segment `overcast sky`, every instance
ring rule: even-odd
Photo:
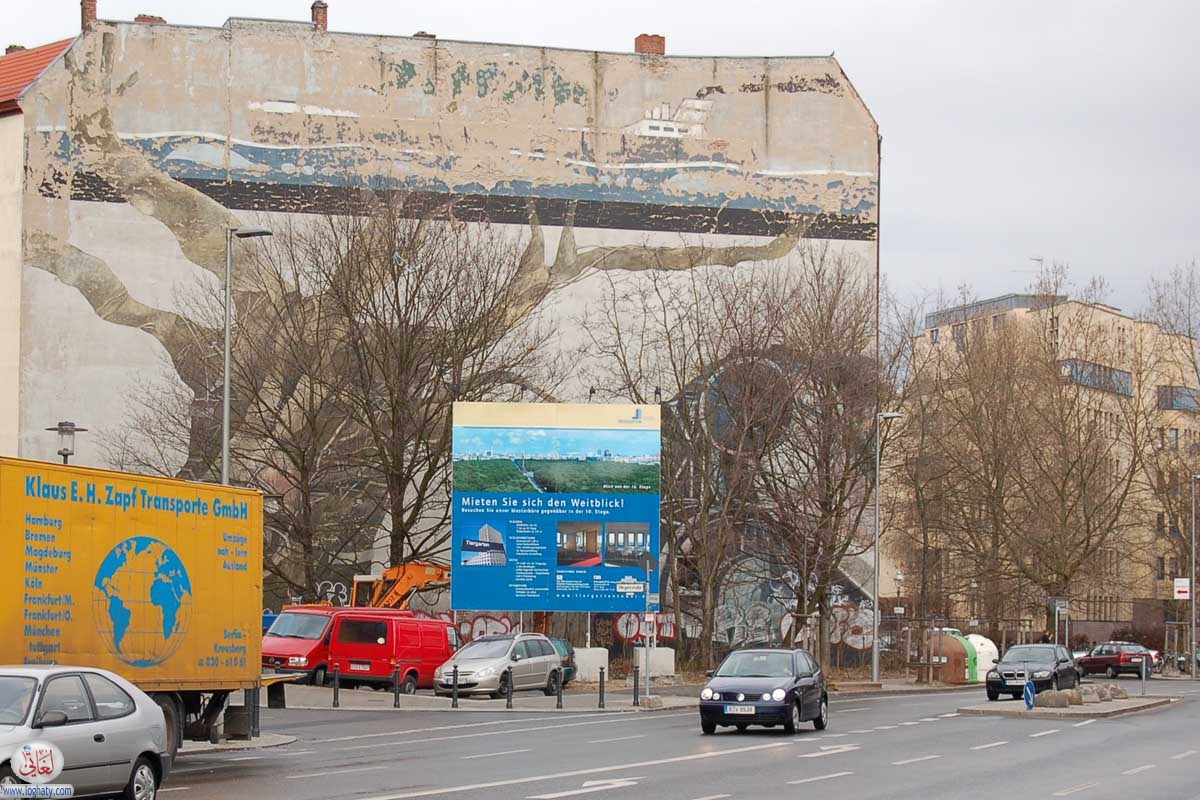
[[[629,51],[638,32],[665,34],[668,54],[739,55],[835,54],[876,118],[883,137],[881,267],[890,284],[908,298],[954,291],[965,283],[981,298],[1021,290],[1032,280],[1033,258],[1069,263],[1077,283],[1102,275],[1111,287],[1108,301],[1132,312],[1142,307],[1147,276],[1200,257],[1197,187],[1200,171],[1196,141],[1200,124],[1200,58],[1195,53],[1200,3],[1007,0],[1000,2],[745,0],[717,3],[695,0],[556,2],[458,0],[454,2],[329,0],[330,30],[406,35],[425,29],[442,38]],[[99,0],[100,18],[131,19],[138,13],[158,14],[171,22],[220,26],[229,15],[308,20],[308,0]],[[4,41],[31,46],[76,34],[79,21],[79,0],[39,0],[36,15],[6,14]]]

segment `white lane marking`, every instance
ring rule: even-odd
[[[787,783],[790,785],[796,785],[833,779],[853,775],[853,771],[845,771],[835,773],[790,781]]]
[[[239,762],[261,760],[265,757],[263,756],[243,756],[241,757],[236,757],[227,759],[227,761],[232,762]]]
[[[181,786],[177,787],[173,787],[161,788],[158,790],[161,794],[163,792],[180,791],[189,790],[192,788],[188,786]]]
[[[804,753],[803,756],[797,756],[797,758],[823,758],[827,756],[840,756],[841,753],[851,753],[858,750],[859,745],[821,745],[821,750],[814,753]]]
[[[1057,733],[1060,729],[1051,729],[1043,731],[1034,734],[1030,734],[1030,738],[1036,738]]]
[[[919,722],[913,721],[908,721],[899,723],[902,726],[912,726],[920,724]]]
[[[1059,791],[1054,793],[1053,796],[1058,797],[1063,797],[1095,787],[1098,784],[1094,783],[1088,783],[1065,789]]]
[[[840,709],[836,709],[836,713],[840,714],[857,712],[862,711],[872,710],[872,707],[854,707],[856,708]]]
[[[1081,727],[1089,725],[1095,722],[1095,719],[1091,719],[1081,722],[1073,724],[1073,727]]]
[[[960,713],[954,712],[952,713],[945,713],[938,716],[941,718],[951,718],[958,717]]]
[[[1122,775],[1132,775],[1152,769],[1156,768],[1156,764],[1147,764],[1121,772]]]
[[[925,718],[921,718],[920,722],[930,722],[937,721],[937,718],[931,717],[927,717]]]
[[[728,794],[718,794],[716,795],[711,795],[699,798],[695,798],[694,800],[724,800],[732,796]]]
[[[585,781],[580,789],[570,790],[529,796],[526,800],[555,800],[562,798],[622,788],[626,788],[637,785],[637,781],[644,779],[644,775],[632,778],[616,778],[592,781]]]
[[[975,751],[984,750],[1005,745],[1009,742],[1005,741],[997,741],[991,743],[975,746],[968,749]]]
[[[834,734],[828,734],[821,738],[843,738],[848,736],[848,733],[836,733]]]
[[[873,729],[877,731],[882,730],[890,730],[895,729],[899,726],[895,725],[881,725],[883,726],[878,726]]]
[[[494,757],[530,752],[532,750],[528,748],[524,749],[520,749],[479,754],[465,756],[459,757],[463,760],[469,760]]]
[[[290,757],[311,754],[318,751],[314,750],[298,750],[300,751],[277,752],[271,755],[282,757]]]
[[[512,719],[429,727],[425,728],[343,736],[317,740],[313,742],[325,744],[337,742],[412,735],[451,730],[519,724],[532,721],[528,719],[510,720]],[[572,727],[582,724],[599,724],[615,722],[631,722],[636,715],[616,713],[609,717],[601,720],[592,719],[590,722],[546,725],[528,730],[542,730]],[[653,714],[654,719],[662,719],[687,716],[693,717],[695,712],[675,714]],[[561,716],[558,720],[594,718],[595,714],[576,714]]]
[[[419,740],[422,743],[445,741],[495,736],[505,736],[510,734],[590,725],[595,724],[601,724],[610,720],[596,720],[589,722],[570,723],[566,725],[551,725],[499,730],[481,731],[433,737],[425,737]],[[336,752],[343,752],[379,748],[377,742],[372,744],[354,745],[344,747],[332,748]],[[690,714],[686,715],[672,715],[675,716],[694,716]]]
[[[1188,750],[1169,757],[1173,760],[1177,760],[1189,757],[1190,756],[1194,755],[1199,751],[1193,750]]]
[[[374,766],[344,769],[342,768],[333,769],[316,772],[303,773],[284,776],[287,779],[300,779],[325,776],[336,777],[349,773],[354,773],[387,769],[394,767],[396,765],[379,765]]]
[[[413,798],[455,794],[464,792],[553,780],[617,771],[624,771],[668,764],[680,763],[789,746],[790,742],[783,741],[757,745],[698,753],[639,762],[595,767],[481,783],[437,788],[417,791],[368,797],[359,800],[406,800]],[[694,716],[693,714],[675,716]]]
[[[865,729],[859,729],[855,730],[848,731],[853,734],[868,734],[874,731],[868,729],[864,730]]]
[[[595,740],[590,740],[585,743],[589,744],[595,744],[615,742],[636,739],[645,738],[645,734],[637,734],[633,735]]]
[[[892,766],[899,766],[922,762],[941,758],[941,755],[930,755],[926,756],[892,762]]]

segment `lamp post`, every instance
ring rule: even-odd
[[[232,245],[234,237],[241,239],[271,236],[272,232],[268,229],[256,227],[226,227],[226,261],[224,287],[224,335],[222,422],[221,484],[229,484],[230,409],[231,337],[232,287]]]
[[[880,662],[879,628],[880,556],[879,549],[881,509],[880,494],[881,427],[884,420],[896,419],[903,416],[900,411],[877,412],[875,432],[875,500],[873,562],[873,593],[874,611],[872,625],[872,683],[878,683],[880,679],[879,673]]]
[[[1191,545],[1190,554],[1190,584],[1189,588],[1190,606],[1189,648],[1188,659],[1192,681],[1197,679],[1196,642],[1196,563],[1196,543],[1197,539],[1196,512],[1196,482],[1200,475],[1193,475],[1191,483],[1192,505]]]
[[[62,459],[62,463],[65,465],[69,463],[69,457],[75,454],[74,445],[74,434],[80,432],[86,432],[87,428],[77,427],[72,421],[59,421],[56,426],[46,428],[45,430],[58,433],[60,449],[56,452]]]

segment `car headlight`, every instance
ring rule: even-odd
[[[986,677],[990,679],[997,678],[999,677],[999,673],[994,669],[988,671]]]
[[[1033,673],[1033,677],[1038,679],[1050,677],[1050,671],[1046,670],[1041,670]]]
[[[702,700],[710,700],[714,697],[714,692],[708,687],[706,687],[701,691],[700,696]]]
[[[781,702],[785,699],[786,695],[786,690],[780,688],[773,691],[770,696],[773,701],[777,702]],[[766,699],[765,695],[763,699]]]
[[[304,656],[292,656],[288,658],[288,666],[301,667],[307,666],[309,660]]]
[[[763,701],[767,701],[771,700],[771,693],[767,692],[764,692],[761,697],[762,702]]]
[[[496,673],[496,666],[488,666],[490,667],[485,667],[479,670],[474,675],[479,678],[486,678],[491,676]]]

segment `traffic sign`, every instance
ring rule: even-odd
[[[1034,684],[1032,680],[1027,680],[1024,686],[1023,693],[1023,697],[1027,710],[1032,710],[1034,706],[1036,691]]]
[[[1190,578],[1174,578],[1174,592],[1173,597],[1177,600],[1187,600],[1191,599]]]
[[[905,607],[901,606],[897,606],[893,608],[893,614],[900,616],[905,615]]]
[[[651,592],[648,599],[650,604],[655,605],[660,604],[660,593],[656,592]]]
[[[1051,605],[1059,614],[1068,611],[1069,605],[1068,598],[1064,597],[1056,596],[1050,598]]]

